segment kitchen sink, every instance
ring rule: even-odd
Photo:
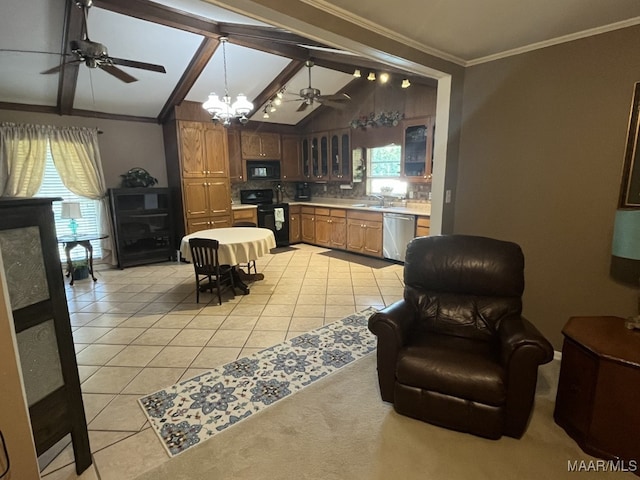
[[[366,207],[366,204],[362,203],[358,203],[356,204],[352,204],[352,207]]]
[[[386,207],[378,205],[372,205],[367,208],[374,209],[378,209],[389,208],[387,207]]]

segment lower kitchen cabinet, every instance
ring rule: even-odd
[[[315,208],[315,244],[321,246],[330,247],[331,228],[330,221],[331,221],[329,208]]]
[[[183,184],[183,191],[186,222],[186,234],[205,229],[227,227],[231,226],[231,218],[230,191],[228,179],[203,178],[205,179],[184,179]]]
[[[301,243],[301,207],[293,205],[289,209],[290,220],[289,223],[290,232],[289,239],[291,244],[297,243]]]
[[[346,210],[338,209],[331,209],[330,220],[330,248],[346,249],[347,245],[347,233]]]
[[[430,217],[417,216],[415,237],[424,236],[430,236]]]
[[[379,257],[383,257],[383,222],[382,213],[363,212],[354,210],[347,213],[347,250],[372,256]]]
[[[305,243],[316,244],[315,221],[315,211],[314,207],[304,207],[304,205],[301,209],[301,237],[303,242]]]
[[[241,221],[248,222],[252,222],[257,225],[258,224],[257,215],[257,207],[251,208],[245,208],[232,210],[232,216],[233,224]]]

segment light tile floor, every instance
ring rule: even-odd
[[[266,278],[251,285],[251,293],[246,296],[223,296],[223,304],[218,306],[216,295],[201,293],[199,305],[195,303],[195,281],[191,264],[166,263],[130,268],[123,270],[103,268],[97,272],[98,281],[84,280],[66,288],[94,464],[81,477],[76,476],[72,449],[69,445],[51,461],[46,454],[41,458],[43,479],[130,480],[169,459],[138,404],[138,398],[238,358],[266,348],[370,306],[381,308],[403,297],[402,265],[302,244],[258,259],[258,269]]]

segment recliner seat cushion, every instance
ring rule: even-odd
[[[492,343],[453,336],[436,334],[429,332],[416,332],[411,344],[400,353],[396,367],[396,380],[401,384],[493,406],[502,406],[506,400],[506,373],[497,356],[497,350]]]

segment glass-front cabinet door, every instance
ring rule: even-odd
[[[303,178],[308,179],[310,178],[310,151],[311,143],[310,138],[306,137],[302,139],[301,154],[302,167],[301,171],[302,171]]]
[[[332,180],[347,181],[351,181],[351,158],[350,135],[350,131],[347,129],[344,130],[332,131],[330,135],[330,157],[331,169],[330,174]]]
[[[419,119],[409,120],[404,122],[404,126],[402,162],[402,175],[411,181],[416,182],[431,182],[432,172],[433,136],[433,124],[432,117],[425,117]]]

